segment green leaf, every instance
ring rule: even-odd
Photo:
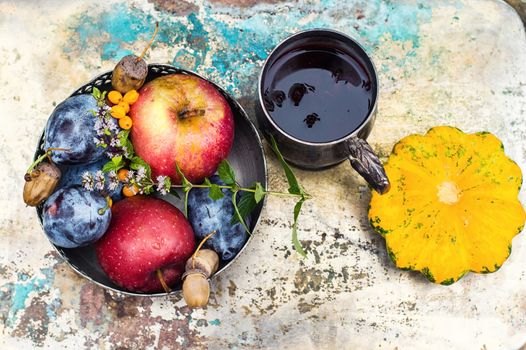
[[[261,183],[257,182],[255,184],[255,189],[254,198],[256,203],[258,203],[263,199],[266,194],[266,193]]]
[[[246,219],[254,209],[257,205],[257,204],[254,197],[254,193],[250,192],[243,192],[239,201],[239,203],[237,203],[238,210],[240,215],[243,219]],[[233,225],[239,222],[241,222],[240,221],[237,215],[232,216],[231,224]]]
[[[147,185],[143,187],[142,187],[144,194],[146,194],[147,195],[152,193],[153,191],[153,185]]]
[[[298,239],[297,232],[297,223],[298,219],[304,199],[305,198],[301,198],[296,204],[294,208],[294,219],[292,231],[292,240],[294,247],[298,254],[305,258],[307,256],[305,251],[303,249],[301,244]]]
[[[188,181],[183,173],[179,167],[177,163],[174,165],[176,166],[176,170],[181,179],[181,182],[183,186],[183,189],[186,193],[190,189],[192,188],[192,184]]]
[[[128,138],[130,131],[130,129],[126,130],[122,130],[118,133],[118,137],[121,142],[121,146],[123,144],[125,144],[125,142]]]
[[[167,176],[167,177],[164,178],[164,182],[163,184],[165,188],[165,190],[166,188],[169,192],[171,188],[171,178]]]
[[[146,162],[141,158],[137,156],[131,157],[130,168],[134,170],[138,170],[140,167],[144,167],[146,171],[147,177],[150,177],[151,175],[151,169],[148,163]]]
[[[122,161],[122,155],[118,155],[120,156],[116,156],[111,159],[111,160],[116,166],[120,164]]]
[[[116,166],[111,160],[104,164],[104,165],[102,169],[103,172],[105,173],[109,172],[113,170],[117,171]]]
[[[227,160],[225,159],[219,164],[218,169],[217,171],[220,178],[225,184],[231,186],[236,184],[236,181],[234,172],[231,166]]]
[[[105,173],[112,171],[117,171],[124,167],[125,165],[124,161],[123,161],[116,163],[113,160],[113,159],[104,164],[102,171]]]
[[[215,201],[224,197],[224,195],[220,187],[216,184],[211,184],[209,190],[209,195],[208,193],[209,198],[210,198]]]
[[[285,173],[289,186],[288,193],[294,194],[301,195],[305,193],[301,187],[299,183],[292,170],[283,157],[279,150],[276,142],[273,136],[271,136],[271,146],[273,150],[278,158]]]
[[[104,130],[104,134],[108,136],[111,136],[111,133],[109,129],[105,128]]]
[[[210,187],[212,184],[208,178],[205,178],[203,184]]]
[[[125,146],[127,150],[127,154],[129,159],[134,157],[134,148],[132,142],[128,139],[126,139],[125,142]]]
[[[243,214],[241,212],[240,207],[238,207],[237,202],[237,190],[232,193],[232,203],[234,207],[235,216],[233,217],[237,217],[237,221],[239,221],[248,234],[252,234],[251,233],[245,222]],[[249,193],[253,200],[253,194],[250,192],[245,192],[245,193],[242,197],[242,200],[246,193],[248,193]],[[240,199],[240,201],[240,206],[242,203]]]
[[[99,100],[101,96],[101,92],[100,91],[97,87],[93,87],[92,91],[92,95],[95,99]]]

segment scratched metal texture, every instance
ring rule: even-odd
[[[289,34],[304,28],[332,27],[360,39],[376,62],[381,84],[378,120],[369,141],[385,157],[398,138],[441,124],[454,125],[468,132],[488,130],[502,138],[508,154],[526,171],[526,43],[523,25],[517,13],[504,2],[484,0],[418,1],[348,1],[324,0],[295,2],[274,0],[124,1],[0,0],[0,253],[0,349],[94,349],[223,349],[294,348],[309,349],[518,349],[526,342],[526,239],[523,232],[514,239],[512,255],[498,272],[485,275],[469,274],[451,287],[433,285],[418,273],[397,270],[386,255],[383,239],[371,231],[365,215],[371,193],[347,163],[321,172],[297,171],[298,177],[314,198],[306,203],[300,219],[299,237],[308,249],[308,259],[302,259],[291,249],[290,230],[293,202],[269,197],[251,244],[229,270],[213,281],[210,305],[202,310],[189,310],[180,297],[150,298],[127,297],[109,292],[79,277],[58,258],[40,229],[34,209],[23,206],[21,196],[24,172],[31,159],[38,137],[55,105],[96,74],[112,68],[124,54],[141,51],[156,20],[162,29],[146,60],[192,69],[230,90],[253,117],[258,70],[271,48]],[[270,187],[285,190],[282,172],[267,147]],[[524,9],[524,1],[512,0],[518,8]],[[526,202],[524,189],[519,197]]]

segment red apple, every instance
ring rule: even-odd
[[[180,179],[176,171],[176,163],[191,182],[200,182],[205,178],[214,174],[220,162],[227,157],[233,144],[234,132],[234,123],[233,114],[227,101],[210,83],[198,77],[182,74],[171,74],[153,80],[142,87],[137,101],[131,106],[130,115],[133,121],[131,136],[135,152],[151,166],[153,176],[165,175],[171,177],[174,183],[180,183]]]
[[[100,265],[113,282],[130,291],[145,292],[155,292],[164,290],[157,275],[157,270],[161,271],[164,280],[169,287],[179,281],[185,269],[185,262],[193,253],[195,246],[194,233],[189,223],[181,212],[170,204],[160,199],[140,196],[123,199],[112,206],[112,218],[109,228],[103,237],[96,243],[96,252]]]

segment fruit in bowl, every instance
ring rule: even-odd
[[[45,233],[48,237],[55,245],[66,248],[74,248],[88,245],[99,239],[106,231],[109,225],[111,217],[111,211],[108,206],[107,200],[97,192],[88,191],[79,185],[72,186],[60,189],[48,198],[44,204],[43,209],[43,225]]]
[[[95,128],[96,119],[91,112],[98,109],[97,102],[91,95],[76,95],[68,98],[57,106],[48,121],[45,132],[45,149],[54,148],[59,148],[64,150],[62,151],[50,153],[52,161],[58,164],[65,164],[69,165],[78,164],[83,164],[95,162],[103,158],[104,154],[104,149],[97,146],[93,140],[97,136]]]
[[[98,260],[102,268],[110,278],[118,285],[128,290],[145,293],[163,291],[164,285],[171,286],[179,281],[184,271],[186,261],[194,251],[195,245],[194,233],[189,223],[181,212],[170,204],[160,199],[142,196],[136,196],[119,201],[112,208],[113,217],[109,228],[103,238],[96,243],[96,251]]]
[[[202,116],[199,108],[179,110],[184,127],[193,131],[196,138],[217,146],[215,156],[200,153],[207,150],[180,147],[183,151],[194,152],[184,156],[182,161],[168,157],[168,162],[172,162],[174,182],[167,176],[162,177],[135,151],[142,138],[134,138],[135,129],[141,126],[141,119],[130,118],[148,85],[137,91],[133,89],[121,92],[110,86],[107,72],[76,92],[81,93],[91,89],[97,108],[89,111],[96,124],[83,129],[90,138],[95,130],[97,137],[91,139],[97,149],[103,149],[103,156],[99,160],[85,159],[77,164],[62,162],[57,164],[64,174],[55,193],[74,187],[104,201],[104,215],[111,215],[111,221],[95,243],[90,239],[87,247],[80,249],[58,249],[59,253],[84,276],[107,288],[137,295],[154,294],[162,291],[179,290],[184,284],[182,279],[186,264],[186,292],[184,296],[193,307],[205,306],[209,295],[208,279],[217,271],[221,272],[247,242],[248,233],[242,231],[242,239],[229,242],[224,233],[234,214],[228,202],[239,198],[239,210],[244,214],[239,216],[246,231],[252,230],[261,212],[263,198],[269,193],[280,194],[266,191],[266,169],[259,136],[239,104],[220,89],[190,72],[163,65],[149,65],[147,81],[153,84],[167,74],[176,75],[193,82],[183,86],[201,87],[195,92],[183,91],[190,96],[196,96],[195,101],[204,101],[219,108],[207,109]],[[209,197],[217,196],[219,185],[224,198],[213,210],[224,217],[216,233],[224,236],[216,248],[220,253],[227,252],[214,268],[204,272],[199,264],[194,264],[194,257],[199,261],[204,231],[197,236],[185,216],[169,203],[149,195],[167,195],[177,188],[187,193],[209,187]],[[36,172],[43,161],[62,152],[48,147],[47,134],[38,148],[34,163],[27,170],[26,179]],[[124,195],[130,197],[117,202],[101,196],[111,194],[106,187],[115,181],[109,179],[110,172],[114,172]],[[288,181],[295,181],[286,196],[296,196],[303,201],[309,197],[286,168]],[[207,176],[212,176],[217,167],[222,183],[215,178],[210,181],[202,177],[205,169]],[[230,155],[234,134],[234,112],[237,134],[236,147]],[[178,120],[167,139],[179,135],[173,131],[181,130]],[[235,172],[225,159],[227,154],[235,166]],[[114,283],[110,283],[107,277],[100,274],[100,266]],[[42,207],[36,207],[39,215],[46,215]],[[228,243],[235,243],[236,250],[230,250]],[[57,128],[57,139],[60,139],[61,128]],[[162,112],[160,120],[169,121]],[[139,254],[129,254],[134,248]],[[154,202],[158,204],[129,204]],[[91,261],[92,251],[97,258]],[[183,171],[178,173],[176,163]],[[208,100],[211,95],[219,99]],[[152,104],[158,108],[164,104]],[[220,114],[207,113],[216,110]],[[193,141],[180,137],[185,142]],[[178,183],[187,174],[187,179]],[[191,119],[203,117],[201,121]],[[190,170],[183,165],[190,164]],[[252,184],[250,188],[241,185]],[[165,141],[152,140],[161,143]]]
[[[221,161],[226,158],[232,148],[234,137],[234,122],[232,110],[224,97],[212,84],[196,76],[184,74],[172,74],[154,79],[141,88],[139,99],[131,106],[130,113],[134,125],[131,132],[131,137],[136,153],[150,165],[154,177],[161,175],[169,176],[175,184],[181,181],[176,169],[176,163],[189,181],[197,183],[213,175]]]
[[[227,189],[222,189],[224,197],[214,200],[209,197],[210,189],[204,188],[196,188],[190,191],[188,198],[188,218],[193,228],[197,239],[202,240],[211,232],[216,231],[216,233],[206,241],[205,246],[212,249],[219,254],[222,260],[230,260],[235,257],[244,245],[248,238],[248,234],[242,225],[239,223],[232,224],[231,220],[234,215],[234,207],[231,200],[232,192]],[[209,179],[211,183],[219,185],[225,185],[216,174]]]

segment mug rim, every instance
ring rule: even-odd
[[[288,36],[277,44],[268,55],[264,62],[259,75],[258,84],[258,96],[260,106],[264,113],[266,118],[272,125],[279,132],[285,137],[293,141],[304,145],[315,146],[326,146],[340,143],[360,133],[360,131],[368,125],[370,120],[374,118],[377,107],[379,96],[379,80],[376,67],[373,60],[366,51],[362,44],[352,37],[340,31],[334,29],[320,28],[313,28],[299,31]],[[338,139],[326,142],[313,142],[300,139],[284,131],[272,118],[264,105],[262,92],[263,88],[263,77],[265,70],[269,63],[270,58],[290,40],[298,36],[316,32],[323,33],[335,34],[353,42],[363,53],[371,65],[376,85],[376,96],[373,104],[366,117],[358,127],[348,134]]]

